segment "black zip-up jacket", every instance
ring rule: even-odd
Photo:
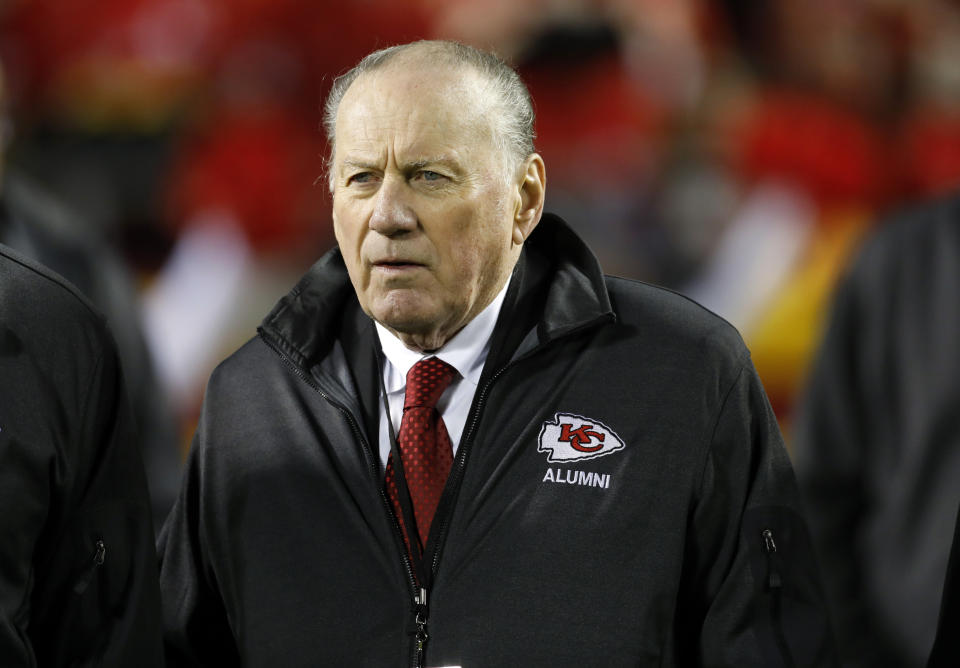
[[[59,666],[149,667],[163,665],[157,566],[150,506],[142,460],[125,395],[115,345],[103,321],[73,286],[39,265],[0,245],[0,667]]]
[[[423,659],[429,666],[833,666],[833,650],[818,580],[792,474],[772,412],[741,340],[731,326],[683,297],[647,285],[603,276],[593,255],[560,219],[547,215],[525,245],[495,330],[491,350],[426,547],[432,575],[425,608],[416,604],[417,589],[382,482],[377,456],[378,372],[375,330],[360,309],[337,250],[324,256],[264,321],[258,336],[218,367],[211,378],[179,499],[160,536],[167,655],[173,665],[405,666]],[[416,632],[426,631],[425,657],[416,656]]]

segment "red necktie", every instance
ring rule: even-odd
[[[410,494],[421,547],[426,544],[432,520],[452,464],[453,458],[451,442],[442,418],[436,408],[436,403],[457,374],[454,368],[435,357],[418,361],[407,374],[403,415],[397,439],[402,461],[405,480]],[[404,528],[403,513],[400,506],[391,452],[386,469],[385,485],[400,525]]]

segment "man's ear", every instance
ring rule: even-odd
[[[512,239],[516,245],[522,245],[541,219],[544,203],[546,182],[545,165],[542,157],[535,152],[525,160],[518,188],[517,208],[515,212]]]

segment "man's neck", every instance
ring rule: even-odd
[[[378,330],[389,335],[397,340],[407,349],[424,357],[434,354],[442,350],[452,341],[460,337],[463,332],[476,329],[476,322],[489,319],[491,323],[495,323],[511,281],[511,275],[501,289],[487,305],[465,324],[454,332],[449,334],[439,331],[427,334],[402,332],[375,321]],[[489,328],[492,334],[493,324]]]
[[[375,323],[381,346],[388,359],[398,368],[402,369],[413,364],[418,359],[434,354],[451,363],[457,360],[474,357],[475,353],[466,353],[470,351],[487,350],[491,336],[504,301],[510,282],[506,284],[490,303],[474,318],[440,347],[427,350],[411,346],[401,337],[378,322]]]

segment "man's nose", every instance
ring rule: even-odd
[[[369,221],[369,228],[386,236],[391,236],[412,230],[417,227],[417,218],[410,201],[406,185],[401,179],[388,176],[383,181],[375,196],[374,208]]]

